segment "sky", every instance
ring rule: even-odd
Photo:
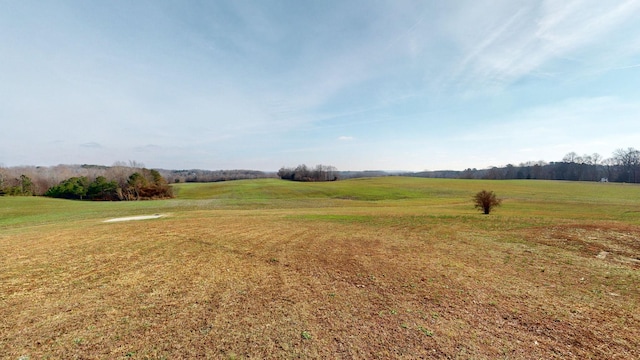
[[[612,155],[616,149],[640,146],[640,0],[568,0],[564,1],[504,0],[409,1],[405,0],[171,1],[152,0],[120,1],[60,1],[0,0],[0,166],[76,164],[111,165],[117,161],[135,161],[155,169],[244,169],[272,171],[301,164],[334,166],[341,170],[399,170],[412,171],[481,168],[534,161],[561,161],[566,153]]]

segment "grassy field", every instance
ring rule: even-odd
[[[201,184],[175,184],[176,199],[140,202],[82,202],[40,198],[0,197],[0,358],[19,359],[101,358],[164,359],[193,358],[236,359],[344,358],[349,359],[395,358],[492,359],[640,359],[640,189],[639,185],[536,181],[448,180],[390,177],[321,183],[295,183],[269,179]],[[483,189],[496,191],[504,204],[487,217],[474,210],[471,200],[474,193]],[[105,223],[109,218],[162,213],[160,219]]]

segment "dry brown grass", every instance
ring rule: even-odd
[[[640,358],[639,263],[640,227],[615,221],[545,221],[523,225],[503,216],[440,217],[420,206],[404,209],[376,209],[214,210],[183,211],[155,220],[106,224],[94,219],[21,229],[0,234],[0,352],[4,358],[125,358],[148,359],[173,358],[344,358],[348,359],[395,358],[491,359],[502,358],[623,359]],[[595,257],[602,251],[610,252],[604,260]]]

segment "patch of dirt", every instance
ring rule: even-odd
[[[141,220],[156,219],[167,215],[159,214],[152,214],[154,215],[150,215],[134,216],[126,217],[114,218],[103,221],[103,222],[108,223],[115,222],[134,221]]]

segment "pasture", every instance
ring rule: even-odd
[[[297,183],[269,179],[200,184],[174,184],[176,199],[138,202],[85,202],[29,197],[0,197],[0,354],[7,359],[57,359],[61,358],[148,359],[200,358],[231,359],[290,359],[331,358],[358,359],[416,358],[469,359],[623,359],[640,358],[640,185],[515,180],[509,181],[453,180],[388,177],[320,183]],[[474,209],[470,198],[481,189],[494,190],[504,203],[487,217]],[[160,218],[132,221],[103,222],[111,218],[160,214]]]

